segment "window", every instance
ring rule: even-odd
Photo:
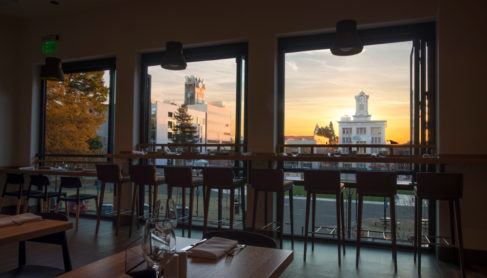
[[[374,135],[380,135],[382,134],[381,129],[380,127],[372,127],[371,130],[371,134]]]
[[[435,24],[429,23],[358,30],[359,35],[364,44],[364,51],[357,55],[341,57],[332,55],[329,49],[334,42],[335,33],[304,35],[279,39],[278,74],[278,142],[285,146],[298,143],[315,145],[332,144],[383,144],[387,141],[400,144],[433,144],[435,136],[434,108],[435,98],[434,66],[435,52]],[[400,170],[412,173],[424,166],[408,164],[364,163],[350,163],[346,162],[313,164],[313,168],[345,170],[347,176],[342,176],[342,180],[354,180],[354,170],[381,171],[393,171]],[[399,228],[404,231],[403,235],[398,234],[400,244],[409,245],[408,237],[413,231],[411,224],[414,210],[410,192],[401,192],[400,198],[409,214],[401,216]],[[337,153],[348,154],[374,155],[388,149],[367,147],[332,146],[325,148],[315,147],[316,151],[333,155]],[[375,224],[380,225],[380,216],[369,215],[371,229],[376,230]],[[400,182],[409,182],[412,175],[404,175],[399,178]],[[283,166],[285,172],[291,164],[285,162]],[[434,232],[434,225],[428,225],[429,230]],[[435,207],[429,205],[430,213]],[[298,172],[295,167],[289,172]],[[413,154],[405,150],[407,156]]]
[[[87,61],[76,63],[62,64],[65,74],[63,82],[51,81],[43,82],[43,103],[41,119],[43,119],[39,148],[39,153],[44,156],[67,155],[103,155],[112,150],[113,98],[113,88],[112,83],[115,71],[114,59],[107,60]]]
[[[146,83],[144,97],[145,107],[151,107],[149,116],[148,109],[144,108],[142,112],[145,119],[154,118],[155,125],[143,126],[141,137],[143,142],[154,142],[160,144],[176,143],[189,144],[207,144],[211,143],[224,144],[243,143],[242,127],[244,114],[244,87],[240,84],[244,84],[245,60],[247,48],[246,44],[233,44],[220,46],[185,49],[184,53],[188,62],[187,69],[180,71],[171,71],[163,69],[159,64],[162,53],[152,53],[143,55],[142,61]],[[178,126],[182,123],[184,117],[192,127],[183,131],[192,133],[187,136],[178,136],[179,132]],[[172,129],[172,136],[168,137],[168,129]],[[158,163],[165,163],[161,159]]]
[[[64,80],[60,82],[54,81],[41,81],[41,100],[38,155],[46,166],[59,166],[61,161],[63,166],[86,168],[94,168],[94,163],[106,161],[106,154],[112,152],[113,144],[114,101],[115,97],[114,85],[115,79],[115,59],[102,59],[67,63],[62,64],[64,74]],[[102,209],[102,214],[109,214],[113,208],[113,185],[107,185],[105,193],[104,205]],[[81,192],[95,194],[100,190],[94,178],[84,177]],[[81,214],[93,214],[97,211],[95,201],[83,202]]]
[[[366,133],[366,128],[357,128],[356,130],[356,134],[361,135],[365,135]]]

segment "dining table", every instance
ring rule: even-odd
[[[66,231],[72,228],[73,224],[67,221],[54,220],[48,219],[40,219],[42,220],[28,222],[20,224],[16,224],[2,227],[0,227],[0,245],[16,242],[23,241],[48,235]],[[7,215],[0,214],[0,218],[7,217],[9,216]]]
[[[293,259],[293,251],[253,246],[247,246],[233,256],[225,256],[216,260],[196,258],[188,258],[187,263],[187,278],[196,277],[207,278],[232,277],[240,278],[253,277],[279,277],[291,263]],[[125,267],[127,252],[134,253],[139,253],[142,257],[142,249],[140,245],[135,245],[127,250],[119,252],[115,254],[73,270],[60,276],[64,278],[89,277],[131,277],[125,271]],[[176,242],[176,249],[180,250],[184,248],[196,244],[200,239],[177,237]]]

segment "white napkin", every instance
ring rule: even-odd
[[[189,252],[189,257],[212,259],[217,259],[223,256],[230,251],[236,247],[238,243],[237,241],[219,237],[213,237],[200,244],[193,248]]]
[[[42,218],[41,216],[30,213],[23,213],[25,214],[21,214],[12,216],[13,219],[12,219],[14,223],[19,224],[21,224],[29,222],[42,220]]]
[[[0,219],[0,227],[3,227],[13,225],[20,225],[24,223],[35,221],[39,221],[42,220],[42,217],[31,213],[24,213],[26,214],[21,214],[17,215],[2,217]]]

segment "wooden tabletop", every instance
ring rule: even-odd
[[[50,176],[48,175],[55,176],[63,176],[84,177],[96,177],[96,170],[86,169],[76,170],[57,168],[50,168],[46,169],[42,168],[26,167],[1,167],[0,171],[11,173],[23,174],[32,175],[38,175],[40,174]]]
[[[72,223],[67,221],[51,220],[42,220],[29,222],[19,225],[15,225],[0,227],[0,245],[26,240],[60,232],[65,231],[73,227]]]
[[[231,259],[223,258],[217,261],[188,258],[188,262],[187,277],[209,277],[213,278],[226,277],[235,277],[240,278],[249,277],[279,277],[293,260],[293,251],[250,246],[248,246]],[[121,252],[84,266],[74,270],[61,276],[66,278],[73,277],[129,277],[124,273],[125,265],[125,252]],[[177,237],[177,248],[180,249],[198,241],[197,239],[181,238]],[[134,248],[140,249],[140,245]]]

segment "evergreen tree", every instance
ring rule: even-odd
[[[334,144],[337,142],[337,138],[335,133],[333,123],[330,121],[329,125],[324,127],[320,127],[317,125],[316,124],[315,130],[315,134],[319,136],[322,136],[327,138],[330,144]]]
[[[173,128],[174,133],[172,139],[173,143],[180,144],[193,144],[198,143],[199,140],[196,127],[192,121],[192,116],[188,112],[187,105],[182,104],[177,110],[174,115],[176,122],[175,126]]]

